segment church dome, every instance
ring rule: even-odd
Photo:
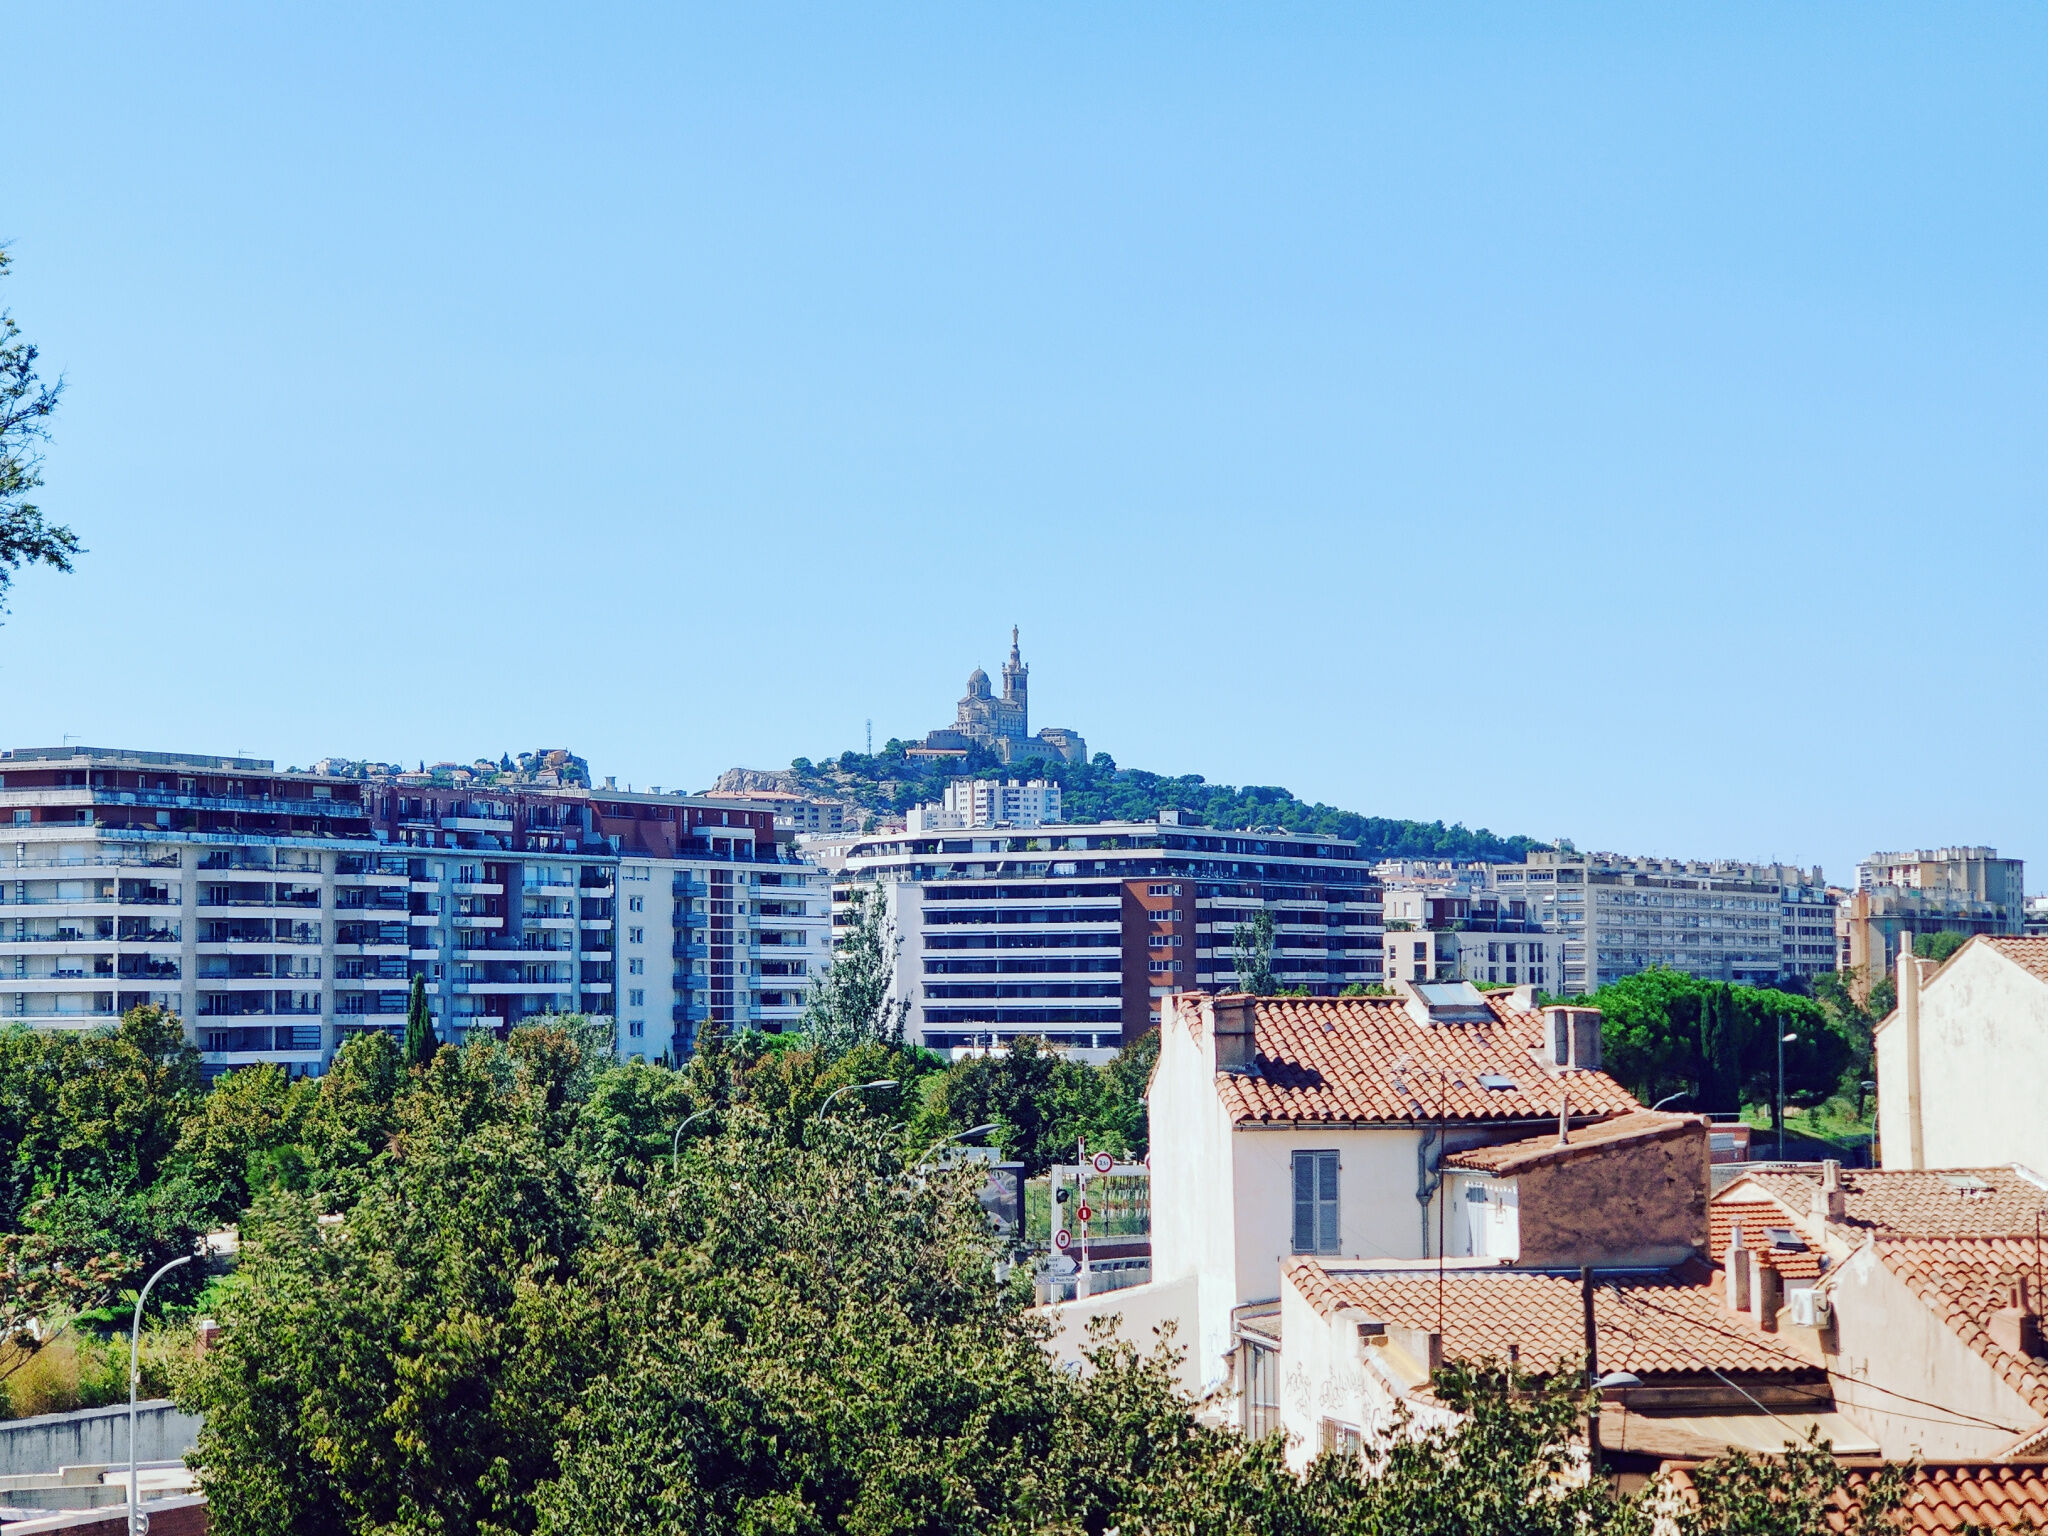
[[[969,676],[967,687],[968,696],[986,698],[992,695],[990,679],[984,671],[978,667]]]

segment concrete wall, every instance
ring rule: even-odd
[[[1704,1121],[1666,1139],[1589,1146],[1584,1152],[1518,1172],[1520,1262],[1526,1265],[1638,1264],[1662,1265],[1680,1262],[1695,1250],[1704,1255],[1708,1245],[1709,1131]]]
[[[61,1466],[91,1463],[126,1463],[128,1456],[128,1408],[124,1405],[0,1422],[0,1476],[56,1471]],[[152,1400],[138,1404],[136,1447],[139,1461],[176,1461],[194,1447],[202,1418],[180,1411],[169,1400]]]
[[[1115,1319],[1115,1337],[1131,1344],[1142,1355],[1150,1355],[1163,1341],[1182,1354],[1178,1383],[1191,1396],[1200,1396],[1206,1387],[1192,1345],[1195,1338],[1198,1280],[1190,1275],[1171,1281],[1155,1282],[1038,1309],[1055,1330],[1047,1342],[1048,1353],[1063,1363],[1081,1364],[1084,1351],[1093,1347],[1088,1324],[1099,1318]]]
[[[1293,1253],[1293,1153],[1335,1149],[1339,1154],[1339,1228],[1341,1256],[1348,1258],[1422,1258],[1434,1254],[1436,1227],[1433,1200],[1429,1208],[1427,1241],[1424,1234],[1425,1208],[1417,1202],[1419,1133],[1405,1128],[1260,1128],[1242,1125],[1233,1137],[1237,1270],[1235,1281],[1240,1300],[1271,1298],[1278,1293],[1280,1268]]]
[[[1394,1378],[1368,1359],[1372,1351],[1357,1336],[1357,1313],[1325,1316],[1290,1283],[1282,1291],[1281,1324],[1282,1338],[1280,1403],[1281,1423],[1288,1436],[1288,1460],[1296,1470],[1304,1470],[1320,1451],[1322,1424],[1325,1418],[1360,1431],[1369,1448],[1392,1429],[1399,1399]],[[1412,1403],[1414,1431],[1455,1420],[1449,1412]]]
[[[63,1513],[8,1526],[8,1536],[96,1536],[124,1536],[128,1528],[127,1506],[123,1505],[108,1509]],[[203,1494],[186,1494],[158,1500],[145,1497],[142,1508],[148,1519],[151,1536],[205,1536],[209,1529],[208,1509]]]
[[[1965,1345],[1865,1246],[1836,1270],[1830,1286],[1836,1326],[1824,1339],[1837,1405],[1877,1440],[1886,1459],[1984,1460],[2005,1449],[2017,1436],[1987,1425],[1955,1419],[1923,1404],[1936,1404],[2022,1431],[2040,1423],[2040,1416],[1978,1355]],[[1877,1384],[1922,1400],[1918,1403],[1875,1390]]]
[[[1965,947],[1925,984],[1920,1001],[1920,1070],[1924,1166],[1932,1169],[2017,1163],[2048,1173],[2048,1117],[2040,1109],[2048,1097],[2048,986],[1988,945],[1977,941]],[[1906,1030],[1896,1012],[1877,1031],[1879,1127],[1884,1168],[1909,1167],[1910,1140],[1906,1118]]]

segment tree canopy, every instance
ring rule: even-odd
[[[64,390],[63,380],[48,384],[38,375],[39,348],[23,339],[10,310],[0,309],[0,610],[4,610],[7,591],[16,572],[24,565],[40,563],[65,572],[72,570],[72,558],[81,551],[78,540],[68,527],[47,521],[28,496],[42,485],[40,445],[48,439],[48,422]],[[12,258],[0,247],[0,280],[7,276]]]

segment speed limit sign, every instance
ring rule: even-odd
[[[1072,1235],[1068,1230],[1062,1229],[1054,1233],[1053,1242],[1056,1249],[1064,1251],[1070,1247],[1072,1242]]]
[[[1093,1159],[1093,1169],[1099,1174],[1109,1174],[1115,1164],[1114,1156],[1106,1152],[1098,1152]]]

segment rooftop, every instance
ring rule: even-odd
[[[1929,1533],[2048,1528],[2048,1468],[2040,1465],[1920,1464],[1904,1468],[1907,1487],[1898,1530]],[[1845,1486],[1830,1499],[1826,1520],[1831,1531],[1847,1532],[1860,1526],[1862,1498],[1876,1469],[1851,1468]],[[1694,1492],[1688,1470],[1672,1467],[1663,1474],[1669,1487],[1688,1498]]]
[[[2048,1187],[2025,1171],[2011,1165],[1945,1170],[1842,1170],[1838,1176],[1845,1199],[1845,1216],[1829,1225],[1846,1236],[1861,1233],[1890,1237],[1948,1238],[2034,1235],[2036,1218],[2048,1210]],[[1808,1218],[1820,1181],[1819,1173],[1781,1168],[1752,1171],[1730,1186],[1723,1197],[1743,1197],[1750,1187],[1781,1201],[1796,1218]]]
[[[1677,1137],[1706,1124],[1704,1117],[1639,1110],[1572,1128],[1562,1144],[1553,1130],[1524,1140],[1454,1153],[1444,1159],[1449,1166],[1506,1175],[1543,1163],[1571,1158],[1590,1149],[1634,1142],[1650,1142]]]
[[[1543,1015],[1515,1010],[1505,992],[1486,993],[1485,1015],[1470,1021],[1420,1023],[1403,998],[1259,998],[1253,1002],[1256,1073],[1219,1073],[1216,1086],[1227,1114],[1235,1123],[1376,1123],[1444,1119],[1462,1122],[1554,1121],[1562,1108],[1585,1119],[1640,1112],[1641,1106],[1615,1081],[1602,1072],[1551,1068],[1544,1057]]]
[[[1341,1307],[1355,1307],[1372,1320],[1442,1333],[1445,1358],[1504,1360],[1514,1345],[1525,1369],[1548,1371],[1583,1354],[1584,1330],[1578,1274],[1463,1268],[1444,1271],[1440,1300],[1437,1268],[1298,1258],[1287,1266],[1285,1277],[1322,1315],[1331,1316]],[[1726,1308],[1706,1266],[1694,1263],[1669,1271],[1613,1271],[1598,1275],[1594,1305],[1601,1369],[1631,1372],[1647,1382],[1654,1376],[1689,1376],[1713,1370],[1821,1379],[1822,1370],[1762,1332],[1749,1317]]]
[[[1879,1240],[1874,1247],[1881,1262],[1911,1288],[1958,1339],[1994,1367],[2004,1381],[2035,1411],[2048,1416],[2048,1362],[2012,1352],[1993,1340],[1987,1326],[1991,1313],[2007,1305],[2017,1280],[2034,1278],[2040,1255],[2031,1233],[2026,1237],[1909,1239]]]

